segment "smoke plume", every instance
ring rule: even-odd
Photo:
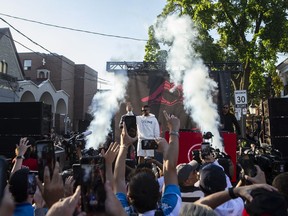
[[[110,90],[100,91],[95,94],[93,98],[92,103],[90,107],[90,112],[93,116],[93,119],[90,124],[88,128],[89,131],[92,131],[92,135],[88,136],[87,143],[87,148],[93,147],[94,149],[98,149],[106,140],[107,135],[111,130],[111,121],[115,114],[118,110],[120,105],[124,100],[126,91],[126,86],[128,81],[127,72],[123,71],[124,72],[118,72],[114,76],[114,84]]]
[[[158,20],[155,26],[155,34],[158,40],[167,42],[172,44],[168,53],[168,56],[166,68],[169,73],[171,81],[175,83],[175,86],[182,85],[183,89],[185,110],[198,125],[203,133],[210,131],[214,136],[213,141],[213,145],[222,150],[221,138],[218,130],[219,120],[219,116],[217,112],[217,107],[212,98],[217,86],[216,82],[209,77],[208,69],[204,64],[198,53],[194,50],[192,45],[198,44],[197,36],[198,34],[196,26],[192,22],[190,17],[185,15],[180,17],[176,15],[172,15],[162,19]]]

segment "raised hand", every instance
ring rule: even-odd
[[[265,174],[258,165],[254,165],[256,168],[257,172],[256,176],[252,177],[251,177],[247,175],[244,176],[246,180],[250,181],[253,184],[264,184],[266,183],[266,179]]]
[[[46,166],[44,170],[44,184],[43,186],[39,179],[37,180],[37,184],[46,203],[49,208],[56,202],[60,199],[64,197],[64,187],[62,177],[59,173],[60,170],[58,161],[57,163],[56,161],[55,167],[53,173],[52,179],[50,181],[50,175],[49,168]]]
[[[167,122],[167,126],[168,126],[170,132],[173,131],[178,132],[180,128],[180,120],[175,116],[173,115],[169,115],[164,109],[163,113],[165,118]]]
[[[67,197],[73,195],[73,190],[75,181],[73,177],[74,176],[68,176],[65,180],[64,189],[64,193],[65,197]]]
[[[21,138],[18,145],[17,143],[16,146],[16,156],[23,156],[26,152],[28,148],[30,148],[31,145],[28,145],[29,141],[28,139],[27,141],[27,137],[23,137],[25,138]]]
[[[73,195],[68,197],[57,202],[53,205],[52,206],[47,213],[46,216],[60,216],[58,215],[67,216],[72,216],[80,200],[80,194],[81,190],[79,185]],[[87,215],[83,212],[77,214],[77,216],[82,216]]]
[[[120,145],[122,146],[129,147],[131,145],[138,139],[136,135],[134,138],[130,137],[127,131],[127,129],[124,121],[123,126],[123,127],[121,135],[121,140]]]
[[[105,153],[103,152],[101,152],[102,156],[105,158],[105,162],[111,164],[113,163],[119,151],[119,144],[116,142],[112,143],[109,146],[109,147]]]

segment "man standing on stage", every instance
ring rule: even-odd
[[[233,133],[235,132],[234,128],[235,126],[236,132],[239,135],[241,135],[241,132],[239,124],[236,118],[229,110],[229,105],[225,103],[222,109],[221,124],[221,130]]]
[[[131,103],[132,102],[127,102],[126,105],[126,109],[127,113],[121,116],[121,118],[119,123],[119,127],[122,131],[124,120],[125,122],[125,117],[128,116],[135,116],[136,119],[136,115],[133,112],[133,107]],[[135,151],[137,143],[136,141],[133,145],[129,146],[127,158],[130,159],[134,160],[136,164],[136,158]],[[135,132],[135,137],[136,135],[136,130]]]
[[[126,116],[135,116],[135,114],[133,112],[133,107],[131,103],[132,102],[127,102],[126,105],[126,109],[127,113],[121,116],[120,122],[119,124],[119,128],[122,129],[123,127],[124,120]]]
[[[160,137],[160,130],[158,121],[154,115],[150,113],[150,108],[148,105],[144,105],[141,110],[142,114],[141,116],[137,116],[136,118],[137,126],[138,142],[137,149],[138,163],[143,163],[144,161],[144,157],[154,157],[154,150],[143,150],[141,144],[142,140],[153,140]]]

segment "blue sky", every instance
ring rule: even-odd
[[[148,39],[148,27],[153,24],[165,5],[166,1],[162,0],[86,0],[79,1],[75,0],[51,0],[47,1],[39,0],[19,1],[13,0],[1,1],[0,13],[6,14],[51,24],[102,33],[144,39]],[[72,31],[41,25],[0,15],[5,20],[24,34],[50,51],[66,57],[78,64],[85,64],[99,72],[100,77],[105,78],[106,61],[143,61],[145,42],[108,37]],[[10,28],[14,40],[18,41],[36,52],[47,53],[46,51],[31,42],[12,29]],[[30,51],[16,43],[17,52],[30,52]],[[0,28],[9,26],[0,19]]]
[[[51,0],[47,1],[41,0],[30,0],[26,1],[12,0],[7,1],[1,0],[0,14],[1,13],[51,24],[102,33],[136,38],[141,39],[148,39],[148,27],[154,23],[158,14],[160,14],[166,2],[165,0],[84,0]],[[145,42],[108,37],[72,31],[41,25],[0,15],[5,20],[24,34],[50,51],[66,57],[78,64],[85,64],[99,72],[100,78],[105,78],[106,61],[143,61]],[[12,29],[10,28],[13,38],[36,52],[48,53],[31,42]],[[32,52],[24,48],[16,43],[18,52]],[[0,19],[0,28],[9,26]],[[279,62],[284,60],[287,56],[279,55]]]

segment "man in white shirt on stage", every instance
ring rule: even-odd
[[[142,140],[153,140],[160,137],[160,129],[158,121],[154,115],[150,113],[150,108],[148,105],[144,105],[141,110],[142,114],[141,116],[137,116],[136,118],[137,126],[138,142],[137,149],[138,163],[143,163],[145,157],[154,157],[154,150],[143,150],[141,144]]]

